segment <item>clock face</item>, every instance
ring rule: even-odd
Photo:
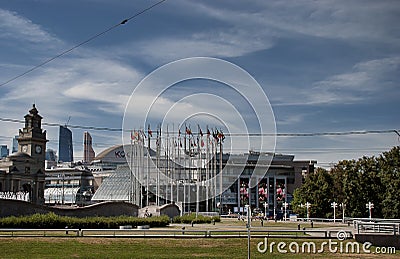
[[[42,147],[40,145],[36,145],[35,147],[35,151],[38,155],[39,154],[42,152]]]
[[[23,145],[22,148],[22,152],[27,152],[28,150],[28,146],[27,145]]]

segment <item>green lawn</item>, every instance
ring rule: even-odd
[[[247,238],[210,239],[208,238],[188,239],[152,238],[145,239],[141,238],[48,238],[42,237],[38,238],[0,238],[0,258],[98,258],[191,258],[195,257],[200,258],[247,258]],[[326,250],[321,254],[306,254],[302,253],[296,254],[289,253],[283,254],[278,253],[275,248],[272,254],[268,252],[262,254],[257,251],[257,244],[265,239],[253,238],[251,244],[251,258],[363,258],[399,258],[399,252],[395,255],[357,254],[334,254]],[[288,243],[293,241],[302,242],[307,242],[311,240],[285,239],[274,239],[270,238],[268,242],[277,242],[284,241]],[[319,247],[323,240],[313,240]]]

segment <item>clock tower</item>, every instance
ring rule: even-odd
[[[42,203],[41,199],[43,199],[44,195],[44,188],[45,166],[45,158],[46,142],[48,141],[46,138],[46,131],[41,129],[41,122],[42,118],[39,114],[34,103],[33,106],[29,111],[29,113],[24,116],[25,120],[24,128],[19,130],[18,143],[18,151],[26,154],[30,156],[30,165],[26,167],[25,174],[30,174],[33,184],[32,189],[33,187],[32,203]]]
[[[29,110],[29,114],[25,115],[25,127],[19,131],[18,144],[18,151],[23,152],[28,154],[38,162],[38,169],[42,169],[42,173],[44,171],[45,152],[47,139],[46,138],[46,131],[42,131],[41,124],[42,117],[38,114],[38,110],[36,108],[34,103],[31,110]],[[40,164],[43,163],[43,165]]]

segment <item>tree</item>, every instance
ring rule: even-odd
[[[381,200],[382,216],[385,218],[400,218],[400,147],[398,146],[393,148],[388,152],[384,152],[377,160],[378,165],[379,169],[379,175],[381,179],[382,187],[382,202]]]
[[[333,211],[331,207],[331,202],[344,203],[346,206],[346,216],[353,217],[368,217],[368,210],[365,205],[369,202],[374,203],[373,217],[396,218],[400,218],[400,146],[392,148],[389,152],[385,152],[377,158],[373,156],[369,158],[365,156],[357,160],[344,160],[340,161],[329,171],[318,168],[314,174],[308,175],[303,185],[294,192],[294,198],[292,204],[294,211],[302,216],[306,215],[305,209],[299,206],[309,201],[312,205],[311,214],[314,217],[326,217],[331,218]],[[340,216],[342,210],[338,210],[338,215]]]
[[[330,205],[333,200],[333,180],[331,176],[327,170],[321,168],[317,168],[315,173],[311,174],[305,179],[305,183],[299,188],[294,192],[294,198],[292,202],[292,207],[294,207],[294,211],[304,217],[306,214],[306,208],[302,208],[300,204],[304,204],[307,202],[311,203],[310,214],[311,217],[329,217],[332,213],[329,209]]]

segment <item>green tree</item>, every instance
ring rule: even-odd
[[[379,169],[379,175],[381,179],[382,187],[381,191],[382,195],[381,206],[381,213],[384,218],[400,218],[400,153],[400,147],[398,146],[393,148],[388,152],[384,152],[377,160],[378,165]],[[375,208],[374,212],[377,210]]]
[[[334,212],[330,210],[330,205],[333,200],[333,179],[327,170],[321,168],[317,168],[315,172],[306,177],[304,184],[294,192],[294,198],[292,202],[292,206],[294,209],[294,211],[304,217],[306,216],[306,208],[302,208],[300,204],[304,204],[307,202],[311,203],[310,213],[310,217],[332,217]]]
[[[366,205],[369,201],[374,204],[373,217],[396,218],[400,218],[400,147],[398,146],[393,148],[389,152],[385,152],[377,158],[365,156],[357,160],[344,160],[340,161],[329,171],[322,169],[317,169],[315,173],[310,175],[305,179],[305,183],[294,192],[294,198],[292,204],[294,211],[302,216],[307,212],[298,205],[308,202],[312,203],[311,215],[314,217],[327,217],[332,218],[333,209],[331,207],[331,202],[344,203],[346,206],[346,216],[351,217],[367,217],[369,214]],[[342,212],[339,208],[337,216],[341,216]]]

